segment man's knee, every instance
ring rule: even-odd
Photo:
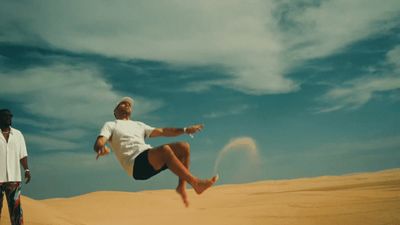
[[[178,142],[178,143],[181,147],[186,149],[190,149],[190,144],[187,142]]]
[[[162,151],[164,155],[169,155],[174,154],[172,149],[167,143],[165,146],[164,144],[161,148],[161,152]]]
[[[190,144],[187,142],[178,142],[178,144],[180,148],[185,155],[189,155],[190,153]]]

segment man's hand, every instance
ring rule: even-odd
[[[186,127],[185,132],[186,133],[190,135],[194,135],[193,134],[202,130],[204,126],[203,124],[196,124],[198,125],[193,125],[189,127]]]
[[[28,184],[29,183],[31,179],[31,175],[29,170],[25,170],[25,183]]]
[[[98,160],[99,157],[102,156],[109,154],[110,150],[107,146],[105,146],[98,151],[97,152],[96,160]]]

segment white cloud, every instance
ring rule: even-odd
[[[392,65],[393,65],[398,68],[396,69],[399,70],[400,68],[400,45],[398,45],[387,53],[387,62]]]
[[[85,65],[78,65],[72,66],[64,64],[58,64],[47,67],[39,67],[29,68],[23,71],[0,73],[2,83],[1,94],[11,96],[14,101],[21,103],[25,110],[35,115],[39,115],[47,118],[58,119],[62,121],[69,121],[75,124],[97,124],[97,118],[109,118],[112,111],[112,106],[119,96],[112,90],[112,86],[102,79],[99,73],[95,68]]]
[[[252,94],[282,93],[297,90],[300,84],[284,76],[297,65],[308,59],[327,56],[359,40],[384,31],[393,27],[397,21],[393,20],[400,10],[400,5],[397,0],[388,0],[384,2],[359,0],[349,1],[341,0],[323,1],[319,4],[295,4],[279,1],[179,1],[120,1],[111,3],[103,1],[48,1],[39,3],[32,1],[25,2],[9,1],[3,3],[0,12],[0,30],[8,31],[0,34],[0,41],[48,45],[77,52],[88,52],[115,57],[157,60],[178,64],[203,65],[219,65],[226,69],[231,76],[230,80],[223,82],[210,82],[203,85],[221,85]],[[303,3],[311,2],[304,0]]]
[[[399,15],[400,3],[395,0],[384,1],[384,3],[375,1],[355,0],[351,1],[343,0],[333,0],[331,1],[322,1],[318,6],[310,7],[301,7],[298,9],[289,8],[288,16],[293,25],[285,31],[283,37],[287,42],[290,50],[286,52],[293,58],[308,59],[326,56],[341,49],[346,46],[369,36],[378,34],[396,26],[400,22],[396,19]]]
[[[55,151],[60,150],[67,150],[78,149],[80,145],[80,144],[75,142],[66,140],[62,137],[61,138],[51,137],[44,135],[38,135],[30,133],[25,135],[26,141],[28,143],[33,145],[40,146],[39,149],[40,151],[55,150]]]
[[[400,77],[396,76],[388,76],[383,78],[377,77],[367,77],[351,81],[346,83],[340,87],[332,89],[325,94],[320,100],[330,105],[332,105],[321,109],[317,112],[330,112],[343,109],[356,109],[360,107],[365,104],[373,98],[374,94],[381,92],[385,92],[400,89]]]
[[[400,59],[400,47],[398,46],[389,51],[386,58],[386,63],[392,66],[393,70],[382,75],[377,76],[375,75],[367,75],[361,78],[348,81],[330,90],[318,100],[326,104],[329,106],[318,109],[317,113],[331,112],[343,109],[357,109],[370,101],[377,94],[381,92],[388,92],[400,89],[400,64],[398,60]]]
[[[23,109],[35,118],[40,118],[40,121],[23,118],[14,120],[38,128],[45,129],[40,134],[36,133],[28,133],[26,134],[32,143],[40,145],[42,149],[68,149],[77,148],[78,144],[73,142],[82,137],[93,129],[98,129],[105,121],[114,120],[113,110],[118,99],[124,94],[114,90],[111,85],[105,80],[100,72],[92,66],[84,64],[78,64],[72,65],[59,63],[51,65],[47,67],[35,67],[20,71],[0,72],[0,77],[1,83],[0,94],[1,98],[9,99],[21,105]],[[148,113],[162,106],[162,102],[158,100],[152,100],[137,95],[138,114]]]
[[[113,119],[113,110],[117,100],[124,94],[112,89],[112,85],[102,78],[102,74],[93,67],[89,65],[79,65],[57,64],[46,67],[39,67],[29,68],[25,70],[5,73],[0,73],[0,77],[2,81],[2,86],[0,93],[4,96],[10,96],[15,101],[21,103],[28,112],[48,118],[57,119],[78,125],[82,125],[87,124],[91,125],[98,124],[99,120]],[[162,101],[148,99],[138,96],[136,101],[138,106],[140,106],[140,113],[147,113],[156,109],[162,105]]]
[[[217,111],[211,112],[202,116],[205,118],[211,118],[213,119],[227,116],[234,115],[242,114],[243,113],[250,108],[248,105],[240,105],[233,108],[224,110],[225,111]]]
[[[60,123],[52,123],[44,122],[41,120],[25,117],[17,117],[13,119],[13,122],[16,123],[30,126],[31,127],[39,128],[43,130],[52,130],[56,129],[60,127]]]
[[[162,100],[152,99],[151,99],[144,97],[138,96],[134,96],[135,104],[133,108],[132,118],[138,117],[143,118],[150,118],[149,113],[150,113],[164,106],[165,104]]]

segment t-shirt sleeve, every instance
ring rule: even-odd
[[[115,127],[115,123],[113,122],[106,122],[102,128],[100,132],[99,136],[102,136],[108,139],[110,138],[112,134]]]
[[[145,133],[145,138],[148,138],[155,128],[148,125],[144,123],[141,123],[142,127],[143,126]]]
[[[20,153],[19,158],[21,159],[28,156],[27,151],[25,140],[23,135],[22,134],[21,132],[20,137]]]

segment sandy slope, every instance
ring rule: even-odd
[[[53,199],[37,201],[24,197],[23,202],[25,217],[25,225],[44,224],[58,225],[83,224],[89,225],[134,224],[145,225],[149,224],[200,225],[210,224],[221,225],[265,224],[274,225],[294,224],[299,225],[373,225],[377,224],[388,225],[400,225],[400,169],[379,172],[349,175],[274,181],[268,181],[237,185],[223,185],[212,188],[202,195],[198,196],[189,190],[191,205],[188,209],[184,208],[178,197],[173,190],[150,191],[128,193],[124,192],[97,192],[71,198],[61,199]],[[5,212],[0,224],[8,224],[8,217],[4,218]]]

